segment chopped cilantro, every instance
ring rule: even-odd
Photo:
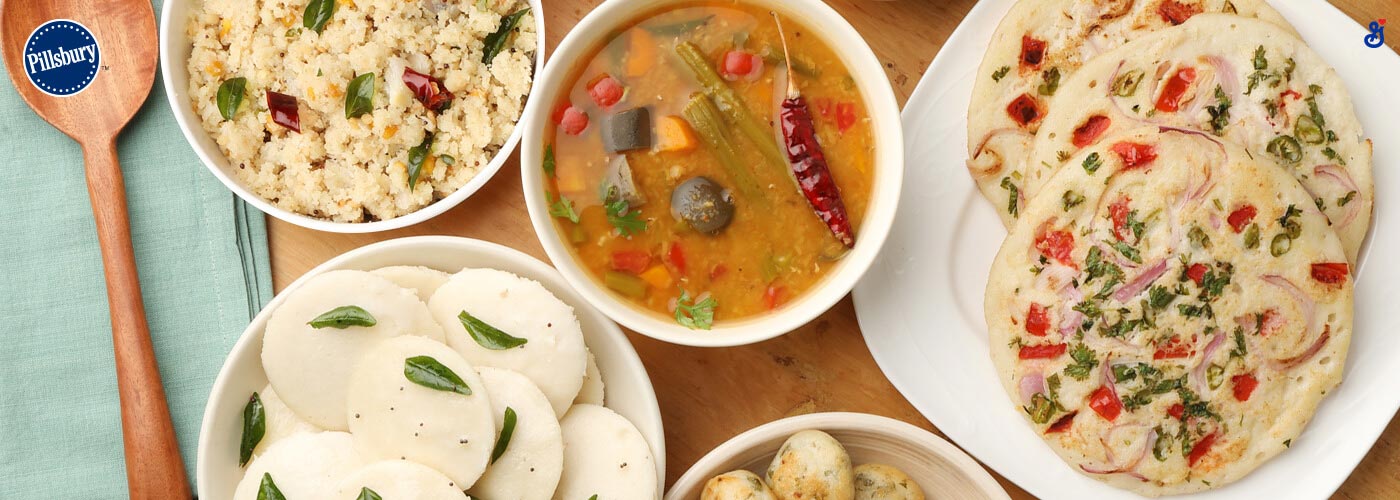
[[[1342,207],[1346,205],[1352,201],[1357,196],[1358,192],[1353,190],[1348,192],[1344,197],[1338,198],[1337,202],[1337,206]]]
[[[1002,66],[993,72],[991,76],[994,82],[998,82],[1007,75],[1010,70],[1010,66]]]
[[[714,310],[717,305],[716,299],[712,296],[698,302],[694,302],[687,292],[682,290],[676,304],[675,319],[680,325],[693,329],[708,330],[712,327],[714,314]]]
[[[1097,152],[1093,152],[1083,161],[1082,165],[1086,172],[1092,175],[1096,172],[1096,170],[1102,166],[1102,160]]]
[[[575,210],[572,201],[562,195],[556,200],[550,192],[545,192],[546,200],[549,204],[549,212],[552,216],[566,219],[573,223],[577,224],[580,220],[579,216]]]
[[[1069,353],[1074,362],[1063,370],[1065,374],[1077,380],[1083,380],[1087,379],[1091,372],[1099,363],[1094,352],[1081,342],[1074,345],[1071,349]]]
[[[1009,214],[1013,217],[1019,217],[1019,189],[1012,181],[1010,177],[1004,177],[999,185],[1004,189],[1007,189],[1009,192],[1007,209]]]
[[[1081,194],[1075,192],[1071,190],[1066,190],[1062,196],[1063,211],[1068,211],[1076,207],[1085,202],[1085,197]]]
[[[630,209],[629,202],[612,194],[616,191],[611,189],[605,206],[608,222],[616,228],[623,237],[645,231],[648,227],[647,221],[641,219],[639,211]]]

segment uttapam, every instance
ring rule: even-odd
[[[1061,83],[1077,73],[1081,65],[1132,40],[1178,25],[1202,13],[1225,13],[1258,18],[1291,30],[1287,22],[1263,0],[1023,0],[1016,2],[998,25],[975,78],[968,116],[968,169],[984,196],[998,207],[998,212],[1008,229],[1030,197],[1025,195],[1023,178],[1033,139],[1048,112],[1061,106],[1053,98],[1068,93]]]
[[[1308,422],[1322,397],[1339,383],[1352,331],[1352,282],[1343,245],[1297,180],[1271,161],[1203,132],[1149,127],[1112,135],[1078,152],[1029,204],[995,259],[984,299],[992,359],[1005,389],[1035,431],[1073,468],[1097,479],[1145,495],[1182,494],[1221,486],[1236,480],[1288,447]]]
[[[269,319],[264,336],[261,360],[269,382],[286,404],[309,423],[330,430],[348,430],[345,415],[346,385],[354,365],[371,346],[384,339],[404,335],[416,335],[439,341],[444,339],[443,331],[415,293],[378,276],[363,271],[337,270],[315,276],[290,293]]]
[[[1311,202],[1329,218],[1353,265],[1368,229],[1373,206],[1372,145],[1364,136],[1347,90],[1336,72],[1302,40],[1270,23],[1224,15],[1200,15],[1179,27],[1146,36],[1091,61],[1064,82],[1038,133],[1021,188],[1029,199],[1040,193],[1040,187],[1079,149],[1117,131],[1148,125],[1183,127],[1204,131],[1245,147],[1253,156],[1271,159],[1303,184],[1310,194]]]
[[[548,397],[555,412],[561,415],[567,411],[581,388],[586,370],[586,349],[580,325],[572,309],[537,282],[503,271],[491,269],[464,269],[439,288],[430,301],[428,307],[447,333],[447,344],[474,365],[510,369],[526,375]]]
[[[374,346],[358,364],[351,377],[347,410],[350,430],[358,450],[367,458],[381,460],[400,459],[414,461],[433,468],[455,481],[460,489],[468,488],[478,479],[487,466],[495,440],[495,419],[486,387],[471,364],[443,343],[420,337],[406,336],[385,340]]]

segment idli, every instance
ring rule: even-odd
[[[658,492],[655,462],[648,444],[642,435],[631,422],[611,410],[601,406],[584,404],[573,406],[560,422],[564,441],[564,470],[553,499],[562,500],[586,499],[596,495],[599,499],[618,500],[654,500]]]
[[[485,499],[546,500],[551,497],[559,481],[563,465],[563,443],[560,425],[547,398],[528,378],[514,371],[481,366],[478,371],[489,395],[493,414],[496,418],[497,437],[491,464],[470,491],[472,496]]]

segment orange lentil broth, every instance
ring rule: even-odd
[[[564,240],[572,242],[577,259],[594,277],[640,307],[671,317],[683,290],[694,303],[712,296],[715,322],[748,318],[779,307],[815,286],[839,263],[846,249],[818,217],[797,186],[785,157],[781,163],[766,159],[757,146],[730,124],[723,127],[738,153],[739,163],[750,170],[767,201],[750,199],[742,191],[682,112],[694,93],[703,91],[695,75],[676,53],[677,43],[688,41],[698,46],[712,66],[723,71],[722,59],[729,50],[743,50],[763,58],[762,69],[748,75],[752,80],[725,81],[772,136],[780,151],[785,151],[777,115],[788,81],[777,27],[768,10],[737,2],[713,1],[689,3],[649,15],[618,31],[575,71],[567,98],[560,97],[544,137],[555,158],[555,172],[545,183],[552,200],[568,200],[580,218],[576,225],[566,215],[553,218]],[[787,17],[782,19],[794,61],[797,87],[808,102],[826,158],[858,240],[873,181],[874,141],[867,113],[854,80],[834,52],[813,33]],[[624,153],[645,204],[633,208],[647,224],[646,229],[626,237],[610,222],[601,185],[615,155],[605,151],[601,130],[606,115],[639,107],[649,108],[653,134],[652,147]],[[713,236],[703,233],[672,216],[671,198],[674,187],[697,175],[712,179],[731,193],[735,209],[730,224]],[[588,89],[601,75],[613,76],[625,90],[620,101],[606,108],[596,104]],[[559,124],[561,111],[571,106],[588,114],[588,127],[574,136]],[[694,147],[675,149],[663,138],[662,121],[680,122]],[[662,28],[703,19],[703,24],[676,34]]]

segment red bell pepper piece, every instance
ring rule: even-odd
[[[1194,15],[1202,12],[1201,6],[1195,5],[1191,5],[1183,4],[1174,0],[1165,0],[1159,5],[1157,10],[1162,19],[1174,25],[1180,25]]]
[[[1237,233],[1242,232],[1247,225],[1257,216],[1257,210],[1253,205],[1247,204],[1238,208],[1229,214],[1227,219],[1233,230]]]
[[[614,270],[627,272],[634,275],[638,275],[645,271],[649,267],[651,260],[651,256],[647,252],[632,250],[615,251],[611,255],[611,268]]]
[[[1040,120],[1042,113],[1035,98],[1026,93],[1023,93],[1011,102],[1006,109],[1008,115],[1022,127],[1025,127]]]
[[[1110,148],[1114,153],[1118,155],[1124,164],[1124,170],[1130,170],[1147,164],[1156,159],[1155,149],[1152,145],[1148,145],[1130,142],[1117,142]]]
[[[1257,379],[1250,374],[1240,374],[1232,377],[1233,393],[1236,400],[1241,401],[1247,401],[1250,397],[1255,389],[1258,385]]]
[[[1106,385],[1102,385],[1092,393],[1089,398],[1089,406],[1098,414],[1103,418],[1111,422],[1115,420],[1120,414],[1123,409],[1121,402],[1112,389]]]
[[[1348,264],[1344,262],[1336,263],[1316,263],[1311,265],[1311,274],[1314,279],[1322,283],[1331,285],[1344,283],[1347,279],[1349,275],[1349,271]]]
[[[1034,243],[1036,249],[1043,255],[1068,266],[1075,267],[1070,255],[1074,244],[1074,237],[1071,232],[1064,230],[1044,232],[1037,236]]]
[[[1217,433],[1214,432],[1203,437],[1194,443],[1188,456],[1188,466],[1194,467],[1203,456],[1207,454],[1217,439]]]
[[[1194,263],[1188,267],[1186,273],[1187,277],[1193,281],[1197,286],[1201,286],[1205,275],[1209,267],[1201,263]]]
[[[1020,66],[1028,68],[1038,68],[1042,63],[1047,45],[1045,41],[1033,38],[1028,35],[1023,35],[1020,59]]]
[[[1028,346],[1023,346],[1019,349],[1018,354],[1019,359],[1052,359],[1060,356],[1065,353],[1067,348],[1066,344],[1061,343],[1059,344],[1051,344]]]
[[[1089,118],[1079,127],[1073,132],[1072,143],[1077,147],[1082,148],[1096,142],[1100,136],[1104,133],[1111,124],[1111,119],[1103,115],[1094,115]]]
[[[1155,106],[1156,110],[1164,112],[1175,112],[1179,109],[1182,98],[1196,77],[1195,68],[1186,67],[1178,70],[1165,84]]]
[[[1049,322],[1047,312],[1043,305],[1032,303],[1029,308],[1025,322],[1025,328],[1028,333],[1034,336],[1045,336],[1049,327]]]

